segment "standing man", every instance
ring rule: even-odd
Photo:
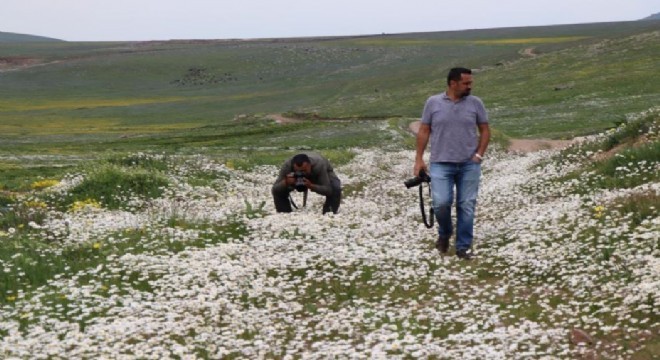
[[[280,170],[279,175],[272,187],[272,192],[277,213],[278,212],[292,212],[292,208],[289,196],[291,191],[296,190],[302,192],[309,190],[325,196],[326,200],[323,206],[323,214],[330,211],[336,214],[340,205],[341,199],[341,182],[334,172],[332,167],[329,161],[320,155],[315,153],[301,153],[286,161],[282,166]]]
[[[473,82],[472,70],[464,68],[452,68],[447,75],[447,87],[446,92],[429,97],[423,111],[420,128],[417,135],[414,171],[416,177],[422,168],[430,174],[433,206],[438,225],[439,234],[435,247],[443,254],[448,251],[450,238],[453,233],[451,210],[454,194],[454,186],[456,189],[456,210],[457,214],[456,233],[456,254],[459,258],[469,260],[472,256],[470,250],[473,240],[473,227],[475,210],[481,171],[481,164],[490,139],[490,133],[487,114],[483,102],[477,97],[470,94]],[[430,137],[431,142],[430,163],[430,172],[422,158]]]

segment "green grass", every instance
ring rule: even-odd
[[[0,191],[17,191],[22,192],[30,190],[33,183],[40,180],[47,179],[60,178],[67,173],[72,171],[75,167],[67,164],[60,166],[51,166],[45,165],[41,166],[25,166],[25,163],[11,162],[2,162],[0,159]]]
[[[324,142],[304,141],[305,137],[315,135],[318,126],[347,135],[346,124],[320,125],[315,119],[378,119],[419,117],[426,97],[443,90],[447,68],[460,65],[481,69],[476,75],[474,93],[484,99],[491,115],[493,127],[510,136],[566,137],[597,132],[620,120],[628,113],[641,111],[657,101],[658,84],[652,61],[657,49],[657,22],[639,22],[503,29],[336,38],[328,40],[306,39],[242,41],[127,43],[0,43],[0,51],[7,57],[32,57],[49,64],[0,74],[4,86],[0,91],[0,154],[56,152],[62,154],[89,154],[108,151],[180,150],[184,148],[242,146],[255,140],[268,142],[267,147],[306,146],[333,148],[340,144],[331,136]],[[264,120],[264,115],[275,113],[317,114],[309,124],[278,126]],[[346,145],[391,141],[392,139],[374,139],[358,125]],[[519,61],[520,49],[532,46],[541,57]],[[553,91],[555,86],[570,85],[565,90]],[[245,123],[235,120],[241,115],[248,115]]]
[[[136,154],[131,154],[111,157],[107,159],[108,163],[124,167],[140,169],[153,172],[164,172],[168,170],[168,157],[164,155],[160,156],[151,154],[140,153]]]
[[[9,193],[0,193],[0,207],[4,208],[15,203],[16,199],[17,198],[13,195]]]
[[[40,225],[47,216],[48,207],[46,203],[39,201],[18,201],[13,197],[5,197],[0,199],[5,205],[0,204],[0,231],[7,231],[10,229],[20,229],[28,227],[31,221]]]
[[[654,142],[621,151],[616,155],[604,161],[595,163],[594,170],[597,176],[600,175],[595,181],[594,185],[600,188],[631,188],[645,183],[659,181],[660,175],[656,167],[657,163],[660,158],[660,142]]]
[[[0,262],[7,271],[0,272],[0,293],[6,296],[0,299],[0,304],[11,304],[19,292],[28,298],[32,291],[52,280],[108,264],[114,259],[130,253],[161,253],[174,254],[189,248],[201,248],[226,242],[228,238],[242,236],[247,230],[242,222],[231,222],[219,225],[207,224],[197,224],[171,219],[170,224],[181,229],[193,229],[201,231],[197,240],[184,242],[176,239],[168,239],[164,232],[147,232],[143,229],[129,229],[89,243],[63,246],[59,241],[44,241],[35,230],[21,229],[8,241],[0,241]],[[138,286],[141,290],[148,291],[146,282],[136,279],[141,276],[137,274],[127,274],[128,282],[121,279],[124,274],[115,274],[106,285],[110,287]],[[81,278],[82,283],[88,280]]]
[[[645,193],[617,199],[611,204],[610,203],[608,213],[615,213],[615,212],[628,215],[630,219],[630,224],[634,227],[639,226],[645,221],[650,220],[658,216],[660,209],[658,205],[660,202],[660,196],[659,194],[652,192]]]
[[[596,45],[574,47],[492,70],[487,70],[476,78],[478,90],[491,111],[491,116],[497,120],[496,124],[509,135],[516,137],[535,137],[570,138],[574,136],[599,133],[623,121],[626,116],[646,110],[652,104],[659,102],[660,86],[656,81],[647,82],[649,74],[655,73],[652,53],[660,51],[659,39],[660,33],[656,32],[644,35],[604,41]]]
[[[161,174],[140,169],[125,169],[117,166],[107,165],[91,171],[83,181],[67,192],[66,196],[59,200],[57,205],[64,208],[72,206],[76,202],[82,202],[93,200],[101,204],[108,209],[118,209],[127,205],[127,201],[135,197],[142,199],[151,199],[156,198],[162,195],[168,183],[167,179]]]
[[[559,155],[538,166],[553,162],[559,164],[569,162],[581,162],[583,166],[557,181],[580,180],[574,188],[574,192],[584,194],[595,188],[607,189],[622,188],[631,188],[645,183],[656,182],[660,179],[660,174],[657,169],[657,164],[660,157],[660,143],[658,139],[657,129],[660,125],[660,116],[655,109],[640,118],[621,123],[618,127],[609,130],[597,140],[571,147],[563,151]]]

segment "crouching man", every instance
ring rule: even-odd
[[[326,197],[323,207],[323,214],[331,211],[336,214],[339,208],[341,200],[341,182],[334,172],[332,167],[329,161],[320,155],[315,153],[301,153],[285,161],[280,170],[279,175],[273,185],[272,190],[275,206],[277,212],[292,212],[292,204],[290,200],[290,192],[294,190],[301,192],[306,192],[310,190]]]

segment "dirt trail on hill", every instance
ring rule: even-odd
[[[530,48],[526,48],[519,51],[519,54],[525,57],[528,57],[533,58],[538,56],[540,54],[536,53],[535,48],[531,47]]]
[[[508,150],[514,152],[528,153],[543,150],[547,150],[562,149],[567,147],[574,142],[571,140],[562,140],[540,139],[510,139]],[[410,122],[409,129],[413,134],[417,134],[420,126],[420,121]]]
[[[508,149],[509,151],[526,153],[531,152],[543,150],[550,150],[561,149],[565,148],[569,146],[573,143],[573,140],[562,140],[540,139],[511,139]]]
[[[298,123],[308,121],[313,121],[334,122],[347,122],[352,120],[350,119],[316,118],[312,117],[308,119],[304,119],[298,118],[287,117],[281,114],[270,114],[265,117],[272,120],[279,124],[283,124]]]
[[[48,65],[60,63],[61,61],[58,60],[47,62],[41,59],[24,57],[2,57],[0,60],[0,73],[14,71],[23,70],[35,67]]]
[[[301,122],[301,120],[284,116],[280,114],[271,114],[266,117],[273,120],[277,123],[280,124],[284,124]]]

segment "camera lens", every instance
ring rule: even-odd
[[[404,184],[407,188],[410,188],[418,185],[422,182],[421,181],[419,177],[415,177],[405,181]]]
[[[296,174],[296,178],[295,187],[296,191],[301,192],[305,191],[306,189],[306,187],[304,183],[304,177],[302,176],[298,176],[298,174]]]

